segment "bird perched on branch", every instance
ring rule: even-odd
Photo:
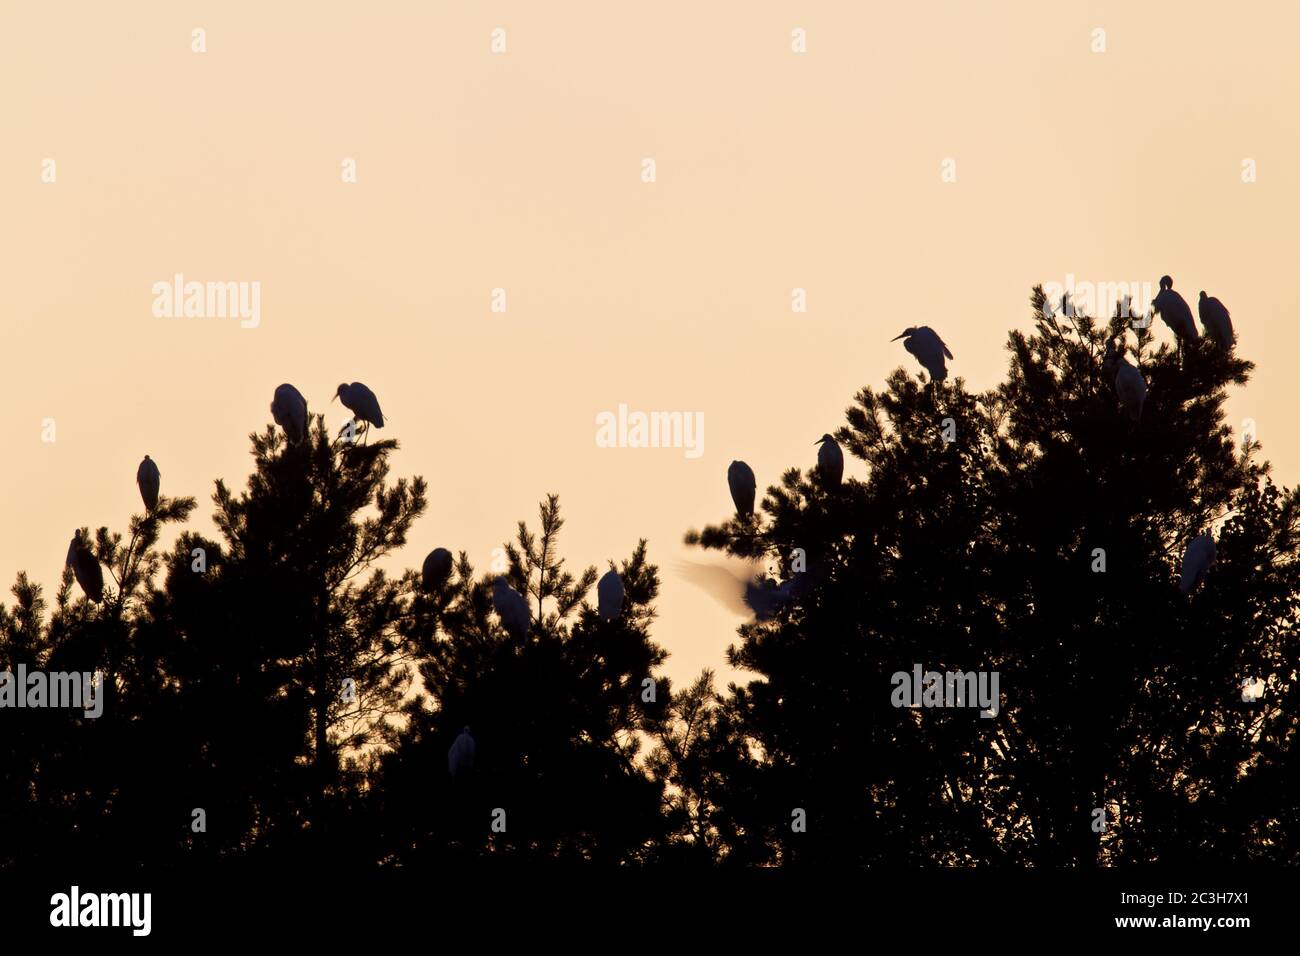
[[[893,340],[905,339],[904,343],[906,350],[913,355],[929,374],[932,381],[941,382],[948,376],[944,358],[953,359],[953,355],[934,330],[927,326],[908,328]]]
[[[1154,312],[1172,329],[1181,349],[1183,341],[1194,341],[1199,338],[1190,308],[1183,297],[1173,289],[1173,279],[1166,274],[1159,280],[1160,291],[1154,298],[1151,305]]]
[[[306,434],[308,410],[305,398],[292,384],[285,383],[277,387],[270,408],[274,420],[284,431],[291,441],[301,441]]]
[[[97,559],[82,537],[80,530],[75,530],[67,554],[66,564],[72,568],[76,579],[88,599],[96,603],[102,603],[104,585],[102,569]]]
[[[145,455],[137,470],[137,482],[146,510],[151,513],[157,508],[160,488],[160,471],[149,455]]]
[[[844,459],[842,450],[838,443],[828,432],[821,437],[815,444],[819,445],[817,471],[822,483],[828,487],[836,487],[841,483],[844,469]]]
[[[745,461],[735,460],[730,465],[728,471],[728,484],[737,515],[742,517],[752,515],[754,511],[756,492],[756,479],[752,469]]]
[[[1208,296],[1202,289],[1199,296],[1198,311],[1206,337],[1213,341],[1220,347],[1229,351],[1235,343],[1235,335],[1229,311],[1217,298]]]
[[[374,392],[363,383],[355,382],[339,384],[334,397],[353,413],[354,420],[365,423],[367,432],[370,425],[382,429],[384,425],[384,418]]]

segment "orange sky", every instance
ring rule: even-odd
[[[854,391],[913,361],[891,338],[909,324],[933,325],[956,355],[949,369],[977,390],[993,386],[1006,370],[1005,331],[1028,325],[1028,288],[1037,281],[1154,281],[1167,271],[1190,302],[1202,287],[1228,304],[1256,380],[1229,403],[1234,426],[1250,416],[1282,482],[1296,484],[1300,442],[1294,427],[1295,212],[1300,206],[1300,69],[1293,51],[1300,6],[1179,3],[778,3],[186,2],[143,0],[119,5],[50,2],[0,5],[0,296],[4,336],[4,492],[0,497],[0,573],[6,586],[20,568],[54,588],[74,526],[123,528],[139,503],[134,470],[146,452],[160,464],[164,494],[199,497],[193,526],[209,534],[213,478],[241,487],[249,469],[247,432],[264,427],[274,386],[292,381],[336,428],[344,414],[326,401],[341,380],[372,386],[400,443],[394,475],[424,474],[432,497],[403,563],[415,568],[434,545],[465,551],[485,571],[495,548],[550,490],[560,494],[568,517],[563,551],[574,566],[626,556],[644,535],[665,578],[654,637],[673,653],[667,670],[679,682],[722,660],[739,618],[679,576],[679,562],[707,557],[680,544],[682,532],[727,515],[726,465],[744,457],[766,486],[786,467],[814,463],[814,439],[838,426]],[[152,286],[180,272],[189,280],[261,283],[261,322],[155,317]],[[703,413],[704,450],[598,448],[596,415],[619,408]],[[807,289],[808,313],[791,313],[793,288]],[[492,289],[506,289],[507,312],[491,312]],[[793,29],[806,30],[807,53],[791,52]],[[642,159],[655,159],[657,182],[642,182]],[[1258,182],[1241,182],[1245,158],[1256,161]],[[490,52],[495,27],[505,29],[506,52]],[[1105,29],[1106,52],[1091,53],[1094,28]],[[192,52],[193,29],[206,30],[206,53]],[[940,181],[944,159],[956,160],[956,182]],[[346,158],[356,160],[357,183],[341,181]],[[55,419],[56,442],[41,442],[44,419]],[[43,160],[54,159],[56,182],[42,182]]]

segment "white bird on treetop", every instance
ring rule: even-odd
[[[424,591],[432,593],[439,589],[449,577],[453,566],[453,556],[449,550],[440,547],[434,549],[427,555],[422,568],[422,584]]]
[[[372,425],[377,428],[384,428],[384,418],[376,397],[372,390],[361,382],[339,384],[334,397],[353,413],[354,419],[364,423],[368,426]]]
[[[529,607],[524,598],[506,582],[505,577],[497,577],[494,582],[492,600],[494,609],[501,621],[503,627],[517,640],[521,640],[528,636],[530,625]]]
[[[1195,340],[1199,338],[1190,308],[1181,295],[1173,289],[1173,282],[1171,277],[1167,275],[1160,279],[1160,291],[1153,299],[1151,307],[1173,331],[1180,345],[1184,339]]]
[[[821,446],[818,452],[818,463],[817,468],[823,484],[832,487],[837,486],[841,483],[844,466],[844,459],[842,449],[832,435],[826,433],[815,443]]]
[[[277,387],[270,408],[274,420],[284,431],[291,441],[301,441],[306,434],[308,409],[304,396],[291,384],[286,383]]]
[[[98,603],[103,601],[103,576],[100,564],[83,540],[80,531],[76,530],[69,546],[66,562],[73,570],[76,580],[91,601]]]
[[[1225,350],[1231,349],[1235,341],[1235,335],[1229,311],[1217,298],[1207,296],[1206,292],[1200,291],[1198,310],[1205,335]]]
[[[756,491],[756,479],[752,469],[745,461],[733,460],[728,469],[728,482],[731,495],[737,514],[743,516],[752,514],[754,510]]]
[[[944,358],[953,359],[953,355],[934,330],[927,326],[910,327],[890,341],[904,340],[905,349],[913,355],[929,374],[932,381],[943,382],[948,375]]]
[[[137,482],[146,510],[152,513],[156,508],[159,500],[160,480],[160,472],[155,462],[152,461],[149,455],[145,455],[137,470]]]
[[[609,621],[618,616],[621,612],[625,594],[624,585],[616,571],[612,569],[601,577],[597,585],[598,605],[600,615],[604,621]]]

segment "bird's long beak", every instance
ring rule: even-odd
[[[336,392],[332,397],[330,401],[334,401],[334,400],[338,399],[338,393]]]
[[[905,332],[897,336],[893,339],[890,340],[892,341],[896,341],[904,337],[908,334]]]

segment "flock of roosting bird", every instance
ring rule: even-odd
[[[1148,386],[1140,370],[1126,359],[1126,348],[1110,337],[1102,364],[1103,374],[1111,381],[1120,404],[1136,424],[1140,423]],[[1181,355],[1184,345],[1199,338],[1188,302],[1173,288],[1173,280],[1168,274],[1159,280],[1160,291],[1152,300],[1149,317],[1159,316],[1173,331]],[[904,340],[904,346],[927,372],[932,382],[945,382],[948,372],[945,359],[953,360],[953,354],[932,327],[909,327],[891,341]],[[1195,536],[1185,548],[1179,584],[1181,593],[1188,594],[1200,584],[1217,558],[1217,548],[1212,534],[1204,533]],[[760,620],[769,617],[783,604],[796,595],[806,574],[798,574],[780,586],[753,580],[745,585],[744,600]],[[1206,338],[1225,351],[1233,349],[1236,340],[1229,310],[1218,299],[1200,292],[1198,310]],[[728,468],[728,483],[737,515],[744,519],[753,514],[757,483],[753,469],[744,461],[736,460]],[[824,486],[837,487],[843,478],[844,458],[840,446],[829,433],[814,443],[820,445],[815,475]],[[1067,293],[1062,299],[1061,311],[1072,316],[1074,312]],[[1120,309],[1127,312],[1127,302]]]
[[[1110,338],[1101,369],[1112,382],[1118,400],[1135,423],[1140,423],[1147,387],[1140,370],[1125,358],[1126,349]],[[954,357],[933,328],[912,326],[891,341],[904,340],[904,348],[917,359],[934,383],[947,380],[946,360]],[[1151,304],[1151,316],[1158,315],[1174,332],[1181,354],[1184,344],[1199,338],[1189,305],[1173,287],[1172,279],[1165,275]],[[812,579],[806,571],[779,585],[760,578],[745,584],[744,600],[760,619],[767,619],[804,589]],[[304,441],[308,432],[308,407],[304,395],[290,383],[277,387],[270,408],[275,422],[292,442]],[[531,626],[529,604],[503,577],[496,577],[493,587],[492,605],[506,631],[518,641],[527,637]],[[101,565],[78,529],[74,534],[66,559],[88,600],[103,602],[104,583]],[[340,384],[331,400],[337,399],[354,415],[349,426],[384,428],[384,417],[374,392],[361,382]],[[1179,588],[1185,595],[1199,585],[1217,557],[1213,536],[1203,532],[1186,546]],[[1201,291],[1198,309],[1206,337],[1227,351],[1236,343],[1230,314],[1220,301]],[[754,513],[757,485],[755,473],[747,463],[738,460],[730,463],[727,479],[737,515],[746,520]],[[844,468],[843,450],[829,433],[818,439],[816,478],[826,487],[840,486]],[[421,585],[426,592],[437,593],[449,578],[454,566],[450,550],[439,547],[430,552],[422,566]],[[597,583],[598,613],[606,622],[621,614],[625,589],[617,572],[611,569]],[[137,483],[147,512],[151,514],[158,506],[161,476],[157,465],[146,454],[137,471]],[[461,777],[472,768],[475,744],[467,726],[449,750],[448,763],[452,777]],[[1062,311],[1072,314],[1068,294],[1062,300]]]

